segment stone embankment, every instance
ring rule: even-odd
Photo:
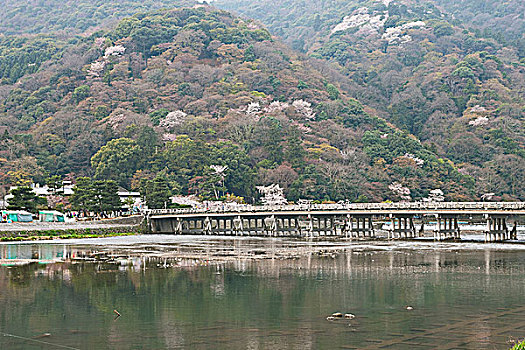
[[[70,235],[104,235],[118,233],[138,233],[142,231],[144,219],[141,215],[93,221],[80,221],[60,223],[58,222],[42,222],[20,223],[0,223],[0,238],[11,237],[16,237]]]

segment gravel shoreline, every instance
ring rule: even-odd
[[[127,217],[94,221],[59,222],[42,222],[20,223],[0,223],[0,236],[9,236],[10,234],[21,233],[29,234],[33,232],[37,234],[42,231],[70,231],[101,230],[120,229],[134,227],[138,230],[143,221],[143,216],[130,216],[132,217]]]

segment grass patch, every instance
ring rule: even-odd
[[[36,236],[34,231],[29,234],[20,231],[19,235],[15,236],[0,237],[0,241],[29,241],[42,240],[65,239],[92,238],[114,237],[117,236],[129,236],[138,234],[133,232],[103,232],[97,233],[96,230],[84,229],[86,230],[56,230],[42,231]]]
[[[525,340],[521,342],[514,345],[510,350],[525,350]]]

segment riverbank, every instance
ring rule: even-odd
[[[0,242],[38,241],[45,241],[59,239],[76,239],[101,238],[123,236],[128,236],[137,234],[133,227],[129,229],[124,229],[123,232],[114,232],[111,230],[100,229],[96,230],[87,229],[83,230],[69,230],[59,231],[55,230],[47,231],[38,231],[39,235],[34,235],[35,231],[29,233],[25,232],[19,233],[16,235],[0,237]]]
[[[0,242],[19,241],[32,241],[62,239],[87,238],[95,238],[133,235],[143,231],[143,216],[132,216],[120,218],[95,221],[80,221],[72,223],[35,222],[29,223],[4,223],[0,224]]]

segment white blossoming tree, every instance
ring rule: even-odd
[[[106,41],[106,38],[102,37],[97,37],[99,38],[96,38],[94,42],[95,44],[98,48],[102,48]]]
[[[106,65],[107,64],[103,61],[95,61],[97,62],[92,62],[88,71],[88,75],[94,77],[100,77],[101,73],[103,72]]]
[[[406,201],[410,201],[411,197],[410,194],[411,192],[409,188],[402,186],[403,185],[397,182],[393,182],[395,183],[390,184],[388,188],[392,191],[394,195],[398,196],[401,200]]]
[[[215,173],[219,175],[224,176],[224,172],[228,169],[228,166],[215,165],[211,165],[210,167]]]
[[[267,113],[281,112],[286,109],[290,106],[288,103],[284,102],[277,101],[273,101],[266,107],[265,107],[264,111]]]
[[[225,194],[226,189],[224,185],[225,179],[225,173],[229,166],[215,165],[210,165],[211,173],[207,176],[205,181],[202,185],[204,190],[204,192],[213,193],[215,200],[219,200],[220,196]]]
[[[292,105],[298,113],[299,113],[305,118],[309,120],[313,120],[314,119],[316,115],[311,107],[311,103],[308,102],[303,100],[295,100],[292,104]]]
[[[246,115],[249,116],[254,117],[258,116],[261,112],[261,108],[259,102],[253,102],[248,105],[246,111]]]
[[[483,116],[479,116],[474,120],[469,121],[469,125],[476,127],[481,126],[488,124],[489,120],[488,117]]]
[[[125,53],[126,49],[124,46],[120,45],[115,45],[117,46],[112,46],[105,49],[104,57],[116,56],[119,56]]]
[[[423,159],[419,158],[412,154],[408,153],[407,153],[403,156],[406,158],[413,160],[418,166],[422,166],[425,162]]]
[[[287,204],[287,199],[285,198],[283,189],[277,184],[273,184],[268,186],[257,186],[257,190],[264,196],[260,199],[264,205],[282,205]]]
[[[168,113],[164,119],[160,121],[159,126],[169,129],[171,129],[183,123],[187,116],[187,114],[180,110],[179,110],[172,112]]]
[[[443,191],[440,189],[433,189],[435,190],[431,190],[428,197],[423,199],[424,202],[443,202],[445,199]]]
[[[485,107],[478,105],[476,105],[470,109],[470,113],[474,113],[481,114],[487,112],[487,109]]]

